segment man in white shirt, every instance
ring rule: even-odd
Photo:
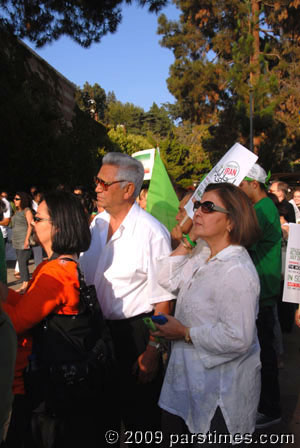
[[[5,203],[6,209],[3,214],[3,218],[0,222],[0,228],[2,232],[3,238],[6,244],[8,236],[7,230],[7,226],[10,224],[11,218],[12,213],[10,204],[6,198],[2,197],[1,198],[4,203]]]
[[[91,226],[92,240],[90,248],[81,258],[81,264],[87,283],[95,283],[98,297],[104,316],[107,320],[111,329],[116,352],[119,376],[115,385],[119,403],[115,403],[115,411],[119,404],[122,420],[126,429],[145,431],[159,429],[160,421],[160,411],[157,405],[161,384],[162,375],[161,362],[158,344],[150,335],[143,321],[143,317],[160,312],[170,313],[170,302],[174,297],[157,284],[156,259],[160,256],[171,253],[170,236],[166,228],[153,217],[139,207],[135,200],[139,193],[143,181],[144,171],[142,164],[128,155],[119,153],[108,153],[103,159],[102,166],[95,180],[98,204],[103,207],[105,211],[96,216]]]

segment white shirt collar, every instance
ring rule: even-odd
[[[213,257],[208,261],[210,262],[216,259],[217,259],[220,261],[225,261],[232,257],[232,256],[235,252],[237,255],[244,249],[242,246],[236,245],[230,245],[228,246],[219,252]]]

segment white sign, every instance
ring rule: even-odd
[[[235,143],[227,152],[210,172],[200,184],[191,198],[186,205],[185,208],[190,218],[193,218],[194,213],[193,210],[193,204],[194,200],[200,200],[207,185],[211,183],[222,183],[226,182],[234,184],[238,186],[258,159],[258,156],[253,153],[239,143]]]
[[[285,271],[284,284],[283,301],[287,302],[296,303],[300,304],[300,224],[289,224],[289,234],[286,255]]]
[[[138,160],[143,164],[144,168],[144,180],[150,180],[152,176],[152,172],[154,163],[155,155],[155,150],[153,147],[152,149],[144,150],[135,153],[131,155]]]

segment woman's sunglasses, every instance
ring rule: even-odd
[[[214,204],[213,202],[209,201],[205,201],[202,203],[199,201],[195,201],[193,205],[193,212],[201,207],[201,211],[206,214],[214,212],[219,212],[227,214],[229,214],[229,212],[225,209]]]
[[[34,215],[33,220],[36,224],[37,223],[44,221],[50,221],[50,218],[42,218],[35,216]]]

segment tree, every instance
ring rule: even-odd
[[[173,115],[197,124],[211,124],[210,135],[207,141],[203,140],[205,148],[221,148],[223,154],[237,138],[249,147],[249,107],[250,89],[253,89],[255,112],[254,118],[257,152],[272,165],[285,163],[286,154],[283,148],[294,148],[296,143],[300,138],[299,113],[300,107],[300,48],[298,44],[300,37],[300,1],[254,0],[213,0],[209,2],[190,0],[174,0],[182,12],[179,22],[169,22],[163,14],[159,19],[159,34],[163,35],[161,44],[173,51],[176,60],[171,67],[168,82],[169,91],[177,98],[177,103],[172,109]],[[228,144],[224,146],[224,135]],[[266,151],[272,151],[267,158]]]
[[[161,156],[173,181],[185,188],[191,186],[194,182],[198,183],[203,175],[211,170],[212,166],[208,155],[203,148],[202,143],[203,138],[209,136],[208,126],[202,125],[193,126],[188,123],[183,123],[181,126],[175,127],[168,137],[160,142]]]
[[[98,120],[102,121],[104,119],[105,111],[107,107],[106,96],[105,90],[98,84],[96,83],[92,86],[87,82],[84,83],[83,89],[77,88],[76,95],[76,101],[80,109],[91,116]]]
[[[154,101],[149,111],[144,114],[143,121],[143,131],[147,133],[149,131],[154,134],[163,137],[167,136],[173,127],[173,123],[169,117],[168,112],[165,107],[160,107],[160,109]]]
[[[112,129],[107,133],[112,143],[110,150],[115,151],[122,152],[130,155],[134,153],[142,150],[151,148],[151,144],[149,142],[144,136],[132,134],[127,134],[125,128],[118,126],[117,129]]]
[[[108,105],[107,110],[105,116],[105,122],[109,125],[115,127],[119,126],[123,126],[128,133],[134,133],[138,134],[141,130],[144,116],[144,109],[135,105],[131,103],[123,103],[119,101],[110,101]]]
[[[88,47],[94,42],[98,42],[108,33],[114,33],[122,19],[121,10],[121,6],[124,2],[124,0],[37,0],[0,0],[0,10],[2,13],[2,23],[9,27],[12,32],[19,38],[27,38],[39,47],[56,39],[63,35],[68,35],[83,47]],[[135,0],[139,6],[143,6],[147,5],[150,12],[158,12],[167,2],[167,0]],[[131,4],[133,0],[125,0],[125,3]]]

